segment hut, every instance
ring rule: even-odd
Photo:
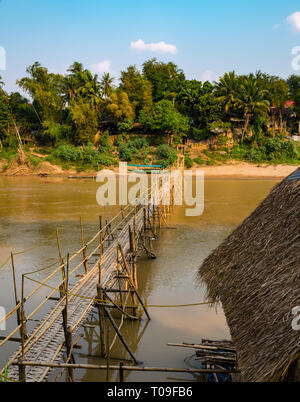
[[[207,297],[209,301],[222,303],[227,322],[231,332],[232,340],[237,350],[238,366],[241,371],[243,381],[258,382],[289,381],[300,380],[300,331],[293,329],[292,323],[295,318],[292,311],[295,307],[300,306],[300,261],[299,257],[300,237],[300,168],[274,188],[269,195],[258,207],[203,263],[199,270],[199,279],[205,282],[207,289]]]

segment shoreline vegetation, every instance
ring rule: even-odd
[[[199,169],[203,170],[206,179],[277,179],[284,178],[290,174],[296,169],[298,165],[285,164],[273,165],[263,163],[261,164],[257,164],[232,160],[232,161],[212,166],[205,165],[201,166],[194,165],[192,169]],[[84,178],[96,176],[99,171],[98,170],[90,169],[78,172],[75,168],[63,169],[61,165],[56,165],[46,161],[41,161],[38,165],[30,167],[26,165],[20,166],[18,164],[14,164],[3,172],[3,161],[0,161],[0,177],[60,177],[64,178],[69,177],[79,178],[82,177]],[[117,166],[106,167],[118,174],[118,170],[119,170]]]
[[[164,168],[173,167],[179,157],[184,157],[185,169],[202,168],[211,176],[232,174],[236,176],[259,175],[283,177],[288,165],[295,166],[300,165],[300,75],[292,75],[287,80],[258,71],[247,75],[237,75],[234,71],[227,73],[214,83],[186,79],[184,71],[172,62],[165,63],[153,58],[144,62],[140,71],[136,66],[130,66],[120,73],[119,84],[107,72],[99,78],[77,61],[72,64],[65,75],[51,73],[37,62],[27,68],[25,77],[16,81],[20,89],[28,98],[17,92],[7,94],[0,76],[0,175],[14,176],[19,175],[86,175],[107,168],[116,170],[120,161],[141,165],[160,165]]]

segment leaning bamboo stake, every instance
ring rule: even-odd
[[[84,235],[83,228],[82,217],[80,217],[80,224],[81,236],[81,240],[83,251],[83,260],[85,271],[86,274],[88,271],[87,254],[87,246],[84,241]]]
[[[70,353],[66,361],[66,364],[69,364],[72,358],[72,355],[74,347],[76,346],[80,339],[81,339],[82,335],[80,334],[76,340],[72,345],[71,348]],[[62,368],[62,369],[56,378],[55,381],[56,383],[60,379],[64,372],[66,368]],[[74,370],[74,368],[71,369]]]
[[[104,307],[104,311],[107,317],[112,325],[118,336],[123,345],[126,349],[127,351],[130,355],[134,363],[137,364],[137,361],[134,356],[126,342],[113,319],[109,311],[105,308]]]

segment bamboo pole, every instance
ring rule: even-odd
[[[75,360],[73,356],[72,349],[73,351],[72,342],[72,328],[69,326],[67,329],[67,338],[66,340],[68,353],[67,354],[67,361],[72,361],[75,365]],[[67,369],[67,381],[70,382],[74,382],[74,369],[70,367],[70,368]]]
[[[100,335],[100,346],[101,350],[100,350],[102,358],[103,357],[105,357],[105,348],[106,350],[105,339],[106,331],[105,324],[105,320],[103,307],[100,305],[100,301],[104,300],[103,289],[100,281],[97,286],[97,296],[99,301],[98,302],[99,325]],[[101,270],[99,265],[99,276],[101,280]]]
[[[62,276],[62,280],[65,281],[65,268],[63,259],[61,251],[60,241],[58,229],[56,231],[57,242],[59,257],[60,264],[61,266]],[[64,285],[65,287],[65,284]]]
[[[122,248],[121,244],[119,244],[119,247],[124,264],[125,267],[128,275],[128,280],[130,281],[131,285],[133,288],[138,299],[144,310],[146,315],[149,320],[151,319],[149,314],[134,284],[129,270],[128,264],[125,258],[125,255]]]
[[[130,355],[135,364],[137,364],[137,361],[134,356],[126,342],[113,319],[109,311],[105,308],[104,307],[104,311],[107,317],[111,323],[119,338],[123,345],[126,349]]]
[[[26,382],[26,369],[22,362],[24,362],[23,361],[25,357],[24,348],[26,333],[25,320],[24,322],[25,317],[24,308],[24,275],[22,275],[22,281],[21,302],[21,319],[22,323],[21,328],[21,349],[22,351],[19,368],[19,378],[20,382]]]
[[[125,365],[121,362],[120,361],[119,370],[119,382],[122,383],[124,382],[124,374],[123,365]]]
[[[133,371],[156,372],[166,372],[189,373],[214,373],[221,374],[240,373],[240,370],[232,370],[210,369],[188,369],[166,368],[150,367],[128,366],[123,366],[123,371]],[[25,366],[38,367],[62,368],[66,368],[70,367],[76,369],[106,370],[107,370],[107,365],[78,364],[54,363],[43,363],[36,361],[24,361],[21,363]],[[119,365],[113,365],[109,366],[109,370],[119,370]],[[13,362],[14,365],[20,365],[20,362]]]
[[[109,382],[109,375],[110,359],[110,355],[109,338],[109,328],[107,328],[106,335],[106,360],[107,363],[106,368],[107,368],[106,373],[106,382]]]
[[[83,251],[83,257],[85,272],[86,274],[88,271],[87,254],[87,246],[84,241],[84,237],[83,226],[82,217],[80,217],[80,224],[81,236],[81,240]]]
[[[13,279],[14,289],[15,301],[17,307],[19,304],[17,293],[17,289],[16,280],[15,270],[14,257],[12,251],[11,254],[11,259],[12,267]],[[21,318],[20,307],[16,310],[17,318],[17,322],[18,326],[19,326],[21,322]],[[21,335],[21,329],[20,331],[20,337]]]

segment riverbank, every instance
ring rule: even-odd
[[[209,166],[202,166],[198,168],[203,170],[206,178],[239,178],[243,179],[250,178],[262,179],[269,178],[284,178],[293,172],[297,167],[297,165],[280,165],[256,164],[236,161],[232,161],[221,165]],[[64,169],[58,165],[54,165],[49,162],[43,162],[36,166],[21,165],[15,164],[3,171],[3,164],[0,160],[0,176],[32,176],[63,177],[73,176],[77,177],[84,176],[84,177],[97,175],[97,171],[92,169],[79,172],[74,168],[70,169]],[[118,168],[113,167],[110,169],[118,173]]]
[[[279,165],[257,164],[234,161],[233,162],[225,164],[218,166],[204,166],[200,168],[204,170],[205,178],[254,178],[258,179],[273,178],[284,178],[289,175],[297,169],[297,165]]]

